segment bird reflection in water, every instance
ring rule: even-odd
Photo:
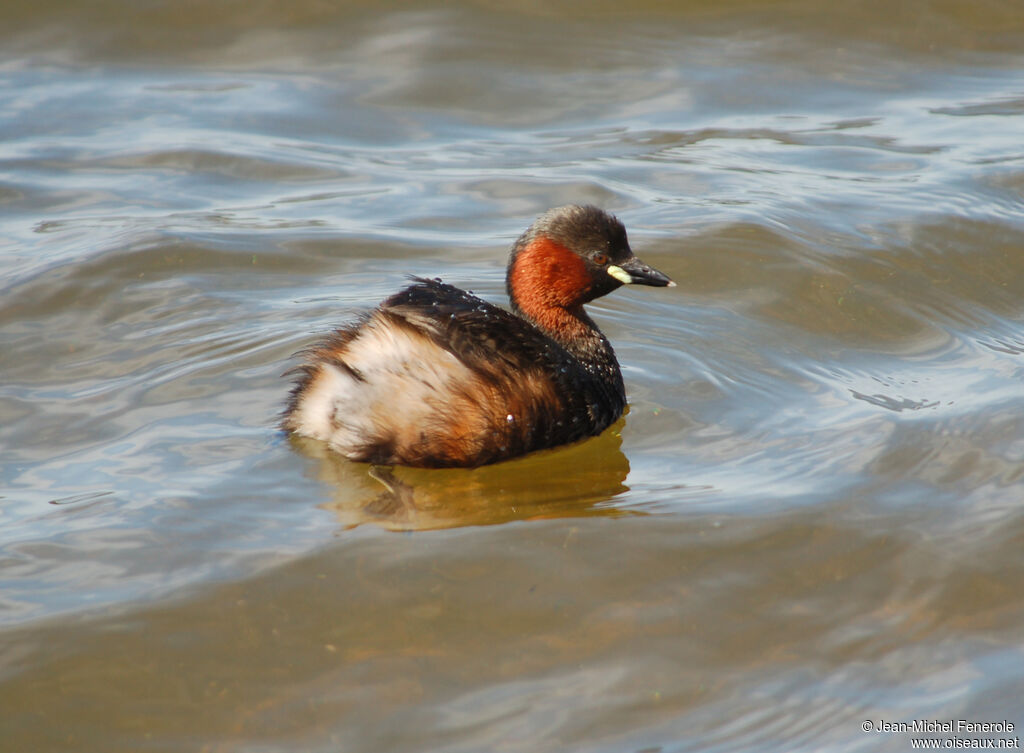
[[[333,512],[346,529],[369,523],[395,531],[440,529],[476,525],[490,525],[520,520],[591,516],[614,516],[638,513],[615,506],[614,499],[629,489],[625,484],[630,464],[621,450],[623,418],[599,436],[565,448],[538,452],[519,459],[469,470],[459,469],[426,470],[401,467],[373,466],[352,462],[331,451],[324,442],[300,437],[291,438],[294,447],[317,461],[315,475],[335,488],[334,498],[321,506]]]

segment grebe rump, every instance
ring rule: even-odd
[[[325,441],[334,450],[356,461],[426,467],[475,467],[597,435],[621,416],[626,404],[622,375],[611,345],[584,310],[582,305],[627,283],[674,287],[673,282],[632,255],[624,226],[615,218],[595,207],[571,205],[547,211],[514,243],[506,275],[512,313],[453,286],[420,278],[354,324],[337,330],[305,353],[282,423],[284,430]]]

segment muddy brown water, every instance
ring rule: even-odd
[[[0,36],[0,738],[3,751],[905,751],[918,739],[1018,739],[1024,719],[1024,21],[1018,2],[566,4],[460,2],[443,5],[105,3],[38,3],[8,9]],[[502,304],[504,263],[511,240],[548,206],[591,201],[619,214],[639,255],[680,283],[674,290],[622,290],[590,307],[622,361],[631,407],[626,418],[597,440],[476,471],[395,471],[385,485],[362,467],[275,432],[290,354],[395,291],[409,274],[441,277]],[[887,724],[920,721],[1005,722],[1003,729],[916,734]]]

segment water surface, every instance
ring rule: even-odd
[[[1012,721],[1016,731],[958,737],[1019,737],[1024,693],[1024,386],[1024,19],[1013,1],[826,5],[800,2],[545,5],[525,3],[329,7],[319,3],[186,6],[40,3],[10,11],[0,34],[0,715],[0,737],[11,750],[624,751],[910,750],[913,734],[877,730],[881,720]],[[623,362],[630,414],[599,439],[477,471],[397,471],[386,487],[364,468],[276,432],[291,354],[402,286],[406,274],[438,276],[502,304],[507,247],[542,210],[569,202],[598,203],[624,220],[637,253],[680,283],[674,290],[622,290],[590,307]]]

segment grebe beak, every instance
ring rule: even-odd
[[[631,258],[619,265],[609,265],[606,269],[609,275],[626,284],[639,284],[660,287],[675,287],[676,283],[666,275],[654,269],[635,257]]]

